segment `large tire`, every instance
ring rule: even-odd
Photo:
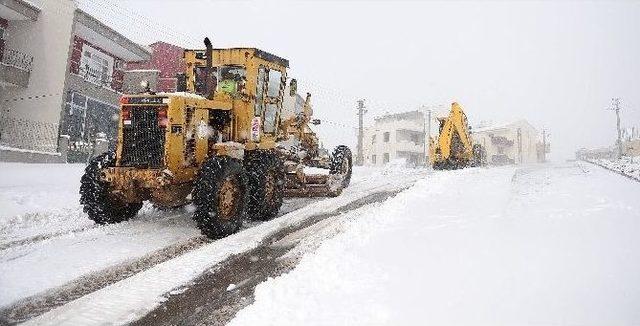
[[[343,174],[344,176],[342,180],[342,188],[346,188],[350,183],[352,172],[353,163],[351,150],[345,145],[340,145],[334,149],[331,157],[330,168],[330,174]]]
[[[142,202],[138,203],[125,203],[118,200],[109,194],[109,185],[100,178],[102,169],[115,166],[115,156],[111,153],[104,153],[91,160],[85,170],[85,174],[81,177],[80,194],[80,203],[84,206],[83,211],[87,213],[90,219],[99,224],[106,224],[117,223],[128,220],[134,217],[142,207]]]
[[[241,226],[246,213],[247,178],[240,160],[224,156],[222,157],[213,157],[203,164],[197,177],[193,192],[193,202],[196,208],[193,217],[198,227],[204,235],[212,239],[218,239],[237,232]]]
[[[248,217],[253,220],[266,221],[276,217],[283,203],[285,174],[284,165],[282,161],[274,151],[255,150],[245,155],[245,169],[248,179]]]

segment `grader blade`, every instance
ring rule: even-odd
[[[294,174],[287,174],[285,184],[285,188],[284,193],[285,197],[334,197],[340,195],[343,189],[342,183],[343,177],[337,174],[330,174],[326,175],[322,174],[310,174],[306,175]]]

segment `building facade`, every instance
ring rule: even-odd
[[[480,144],[485,148],[487,155],[487,163],[491,165],[520,164],[536,163],[542,161],[544,156],[541,151],[549,152],[549,144],[543,149],[540,135],[534,127],[525,120],[520,120],[515,122],[502,125],[492,126],[483,126],[472,129],[471,135],[474,143]]]
[[[158,41],[148,46],[152,51],[152,55],[149,60],[142,62],[132,62],[127,64],[126,69],[137,74],[131,74],[134,75],[149,77],[150,86],[157,85],[151,89],[161,92],[176,92],[177,88],[177,74],[186,72],[186,65],[184,59],[184,48],[167,43]],[[157,71],[157,74],[153,74],[152,71]]]
[[[409,166],[417,166],[425,164],[427,150],[425,146],[425,120],[424,115],[420,110],[401,113],[384,115],[376,118],[373,126],[365,129],[363,143],[363,153],[365,161],[365,165],[372,166],[382,166],[392,161],[401,159]]]
[[[3,40],[3,55],[0,73],[0,161],[36,161],[49,162],[84,161],[93,151],[93,144],[97,138],[105,138],[113,143],[117,126],[117,114],[119,98],[121,94],[126,62],[149,60],[151,51],[136,44],[80,9],[72,1],[56,0],[5,0],[0,3],[0,12]]]

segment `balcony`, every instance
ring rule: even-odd
[[[0,85],[5,86],[14,86],[27,87],[28,85],[33,62],[33,57],[25,53],[12,49],[0,46]]]
[[[503,136],[496,136],[492,134],[490,134],[491,141],[493,145],[500,146],[509,147],[513,146],[514,142],[514,141],[507,138]]]
[[[10,21],[17,20],[26,20],[37,21],[40,12],[39,8],[28,2],[23,0],[0,0],[0,17]]]

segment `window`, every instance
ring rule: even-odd
[[[266,103],[266,107],[264,115],[264,122],[263,129],[265,133],[274,133],[276,128],[277,108],[278,108],[277,104],[271,103],[267,104]]]
[[[87,80],[91,82],[103,85],[109,85],[112,79],[114,59],[94,48],[85,44],[83,50],[81,60],[80,74]]]
[[[256,97],[254,111],[254,116],[261,116],[263,108],[264,90],[266,75],[266,69],[261,66],[258,71],[256,86]]]
[[[376,164],[376,159],[377,159],[376,155],[372,155],[371,158],[371,162],[372,164]]]
[[[268,87],[267,96],[275,98],[280,96],[280,91],[282,87],[283,82],[282,81],[282,74],[280,71],[274,70],[270,70],[269,72],[269,76]]]
[[[376,140],[376,135],[374,135],[376,134],[372,135],[371,142],[373,144],[375,144]]]
[[[383,156],[383,163],[385,164],[389,162],[389,153],[384,153]]]
[[[244,68],[237,66],[221,66],[216,70],[217,76],[217,91],[231,94],[232,96],[238,93],[243,91],[246,85],[246,71]]]
[[[390,137],[390,133],[389,132],[385,132],[383,135],[383,141],[385,142],[389,142]]]

